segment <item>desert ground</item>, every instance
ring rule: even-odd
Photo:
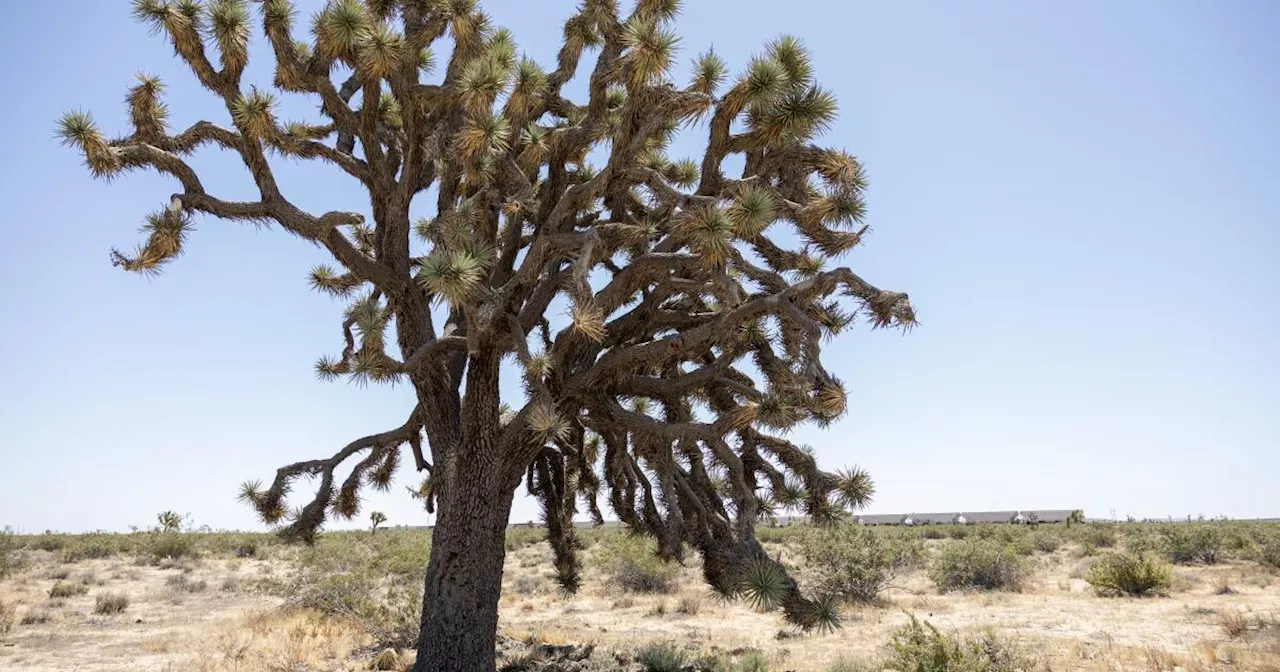
[[[657,560],[646,542],[617,531],[584,531],[583,586],[574,596],[558,591],[549,549],[536,530],[511,530],[501,605],[502,670],[759,670],[813,672],[888,669],[962,669],[961,664],[913,668],[903,630],[913,618],[937,628],[929,645],[963,652],[1000,651],[975,669],[1082,670],[1228,670],[1280,672],[1280,570],[1275,565],[1280,525],[1216,523],[1155,526],[1134,524],[947,529],[865,528],[832,538],[813,528],[761,529],[767,551],[788,566],[806,590],[830,590],[834,581],[874,577],[872,595],[842,601],[840,628],[806,633],[788,625],[775,609],[713,595],[702,582],[697,554],[688,552],[682,567]],[[281,544],[269,535],[176,533],[10,536],[6,578],[0,582],[0,669],[42,671],[269,671],[407,669],[428,539],[426,531],[329,532],[312,548]],[[1101,596],[1093,566],[1114,555],[1148,559],[1167,581],[1144,596]],[[973,585],[944,589],[940,568],[952,552],[967,567],[987,556],[964,554],[984,548],[995,551],[1019,577],[1005,585]],[[865,543],[887,553],[867,559]]]

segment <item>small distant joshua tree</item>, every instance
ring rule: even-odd
[[[806,47],[790,36],[771,41],[737,76],[712,50],[693,58],[690,76],[676,75],[678,0],[634,1],[582,0],[568,20],[551,70],[518,53],[516,42],[471,0],[330,0],[301,27],[288,0],[134,0],[134,16],[165,36],[232,125],[201,121],[171,132],[160,80],[144,75],[127,96],[129,130],[109,137],[82,111],[61,118],[61,137],[81,152],[91,174],[108,180],[144,168],[172,178],[179,186],[144,223],[145,241],[133,252],[112,251],[112,262],[125,270],[154,275],[180,255],[189,241],[194,217],[280,227],[333,257],[310,273],[310,286],[349,303],[340,325],[341,353],[315,364],[321,378],[404,385],[418,402],[402,425],[356,439],[328,456],[284,465],[269,485],[245,483],[241,497],[287,537],[311,541],[328,518],[357,516],[365,487],[388,488],[405,461],[424,476],[416,493],[437,517],[426,576],[416,672],[492,672],[506,528],[519,485],[540,500],[560,586],[574,592],[581,582],[572,518],[580,503],[600,522],[599,496],[629,529],[654,536],[664,558],[681,559],[686,543],[701,554],[706,582],[725,596],[747,595],[805,629],[838,623],[832,600],[808,597],[754,538],[755,523],[779,508],[796,508],[817,522],[832,522],[871,499],[873,483],[861,469],[827,472],[786,433],[803,422],[829,425],[846,412],[846,388],[821,362],[822,345],[862,318],[876,327],[910,328],[916,316],[906,294],[880,289],[833,261],[865,240],[865,172],[854,155],[816,142],[837,116],[836,96],[819,85]],[[308,213],[286,195],[273,169],[280,161],[318,161],[346,174],[368,194],[348,210]],[[243,201],[214,195],[187,157],[206,147],[225,151],[244,163],[255,193]],[[255,22],[274,66],[274,88],[313,99],[318,118],[284,122],[270,88],[244,81]],[[704,135],[695,159],[670,156],[680,129]],[[314,497],[294,509],[286,498],[297,480],[314,482]],[[522,393],[503,400],[499,384],[506,366],[524,383]],[[582,72],[585,100],[566,99],[565,84]]]
[[[370,515],[371,529],[371,534],[376,533],[378,526],[386,522],[388,517],[383,513],[379,511],[372,511]]]
[[[167,510],[157,514],[158,529],[163,532],[180,532],[184,522],[184,516],[172,510]]]
[[[1069,528],[1073,524],[1084,524],[1085,520],[1084,511],[1076,509],[1071,511],[1066,520],[1066,527]]]

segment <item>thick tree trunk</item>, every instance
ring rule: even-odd
[[[492,672],[495,668],[496,633],[505,549],[505,534],[517,482],[501,477],[496,464],[464,449],[444,499],[433,535],[430,561],[427,571],[418,655],[412,672]]]

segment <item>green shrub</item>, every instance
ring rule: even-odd
[[[967,638],[941,632],[929,622],[920,622],[913,614],[909,622],[891,635],[891,651],[882,668],[897,672],[1017,672],[1034,669],[1034,663],[1004,641],[989,632],[977,637]]]
[[[1221,559],[1224,542],[1222,532],[1214,524],[1177,524],[1164,529],[1164,537],[1168,556],[1173,562],[1181,564],[1215,564]]]
[[[1062,545],[1063,541],[1062,537],[1055,532],[1046,530],[1033,533],[1030,537],[1031,544],[1035,551],[1046,553],[1053,553]]]
[[[1172,569],[1147,555],[1132,555],[1125,553],[1112,553],[1101,558],[1090,567],[1085,575],[1085,580],[1092,586],[1098,594],[1106,596],[1143,596],[1162,593],[1171,586],[1173,579]]]
[[[625,590],[644,593],[670,593],[675,591],[683,568],[676,563],[665,560],[656,555],[656,543],[648,537],[631,534],[617,534],[602,538],[596,549],[597,557],[608,581]]]
[[[29,539],[28,545],[35,549],[50,552],[55,552],[61,550],[66,544],[68,539],[63,535],[58,535],[47,532]]]
[[[380,647],[412,647],[417,641],[422,595],[422,581],[430,551],[430,539],[427,534],[416,531],[387,530],[376,535],[348,532],[327,534],[298,555],[298,571],[284,579],[265,585],[268,591],[285,597],[293,605],[312,609],[357,623],[374,638]]]
[[[524,528],[519,527],[507,529],[505,543],[505,547],[508,552],[514,551],[531,545],[545,541],[547,537],[546,531],[538,528]]]
[[[0,531],[0,579],[6,578],[16,567],[18,563],[18,546],[13,534],[9,527]]]
[[[87,593],[89,589],[87,585],[66,582],[66,581],[59,580],[54,583],[48,593],[50,598],[64,598],[82,595]]]
[[[962,540],[968,538],[972,532],[972,528],[965,525],[954,525],[949,530],[949,536],[953,539]]]
[[[104,559],[115,555],[123,551],[128,544],[117,535],[97,534],[88,534],[79,536],[61,547],[61,561],[65,563],[74,563],[88,559]]]
[[[123,613],[129,605],[129,598],[125,595],[117,593],[107,593],[96,596],[94,613],[102,615],[106,615]]]
[[[158,561],[167,559],[174,560],[195,555],[194,541],[191,535],[177,532],[161,532],[153,535],[150,540],[148,551],[153,560]]]
[[[1269,538],[1263,539],[1259,544],[1258,558],[1261,563],[1275,567],[1280,568],[1280,533]]]
[[[934,560],[929,571],[930,577],[943,592],[968,589],[989,590],[1018,590],[1026,577],[1026,562],[1008,545],[994,541],[967,540],[947,545]]]
[[[755,651],[747,654],[733,665],[731,667],[732,672],[769,672],[769,668],[767,660],[763,653]]]
[[[664,643],[654,643],[641,648],[636,655],[636,659],[645,672],[682,672],[685,665],[686,655],[683,650],[673,645]]]
[[[864,526],[846,524],[828,528],[810,528],[798,538],[798,551],[805,558],[806,566],[813,575],[818,592],[852,601],[873,602],[901,573],[917,562],[922,553],[921,542],[882,535]]]
[[[1114,525],[1102,523],[1091,523],[1083,525],[1079,525],[1073,528],[1074,532],[1073,537],[1084,546],[1091,546],[1097,548],[1110,548],[1116,545],[1117,535]]]

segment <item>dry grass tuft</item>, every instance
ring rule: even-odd
[[[1241,637],[1247,633],[1249,629],[1249,620],[1242,612],[1235,610],[1221,614],[1219,624],[1226,636],[1232,639],[1236,639]]]
[[[126,610],[130,603],[129,597],[121,593],[105,593],[96,596],[94,613],[102,615],[109,615],[122,613]]]
[[[39,608],[27,610],[20,620],[21,625],[35,625],[49,623],[52,619],[52,615],[47,609]]]
[[[86,594],[89,589],[87,585],[71,583],[59,580],[52,586],[48,592],[49,598],[68,598]]]
[[[12,627],[16,618],[16,606],[0,599],[0,634],[6,634]]]
[[[677,613],[685,615],[698,615],[701,609],[703,601],[700,595],[686,595],[681,597],[677,604],[676,609]]]

